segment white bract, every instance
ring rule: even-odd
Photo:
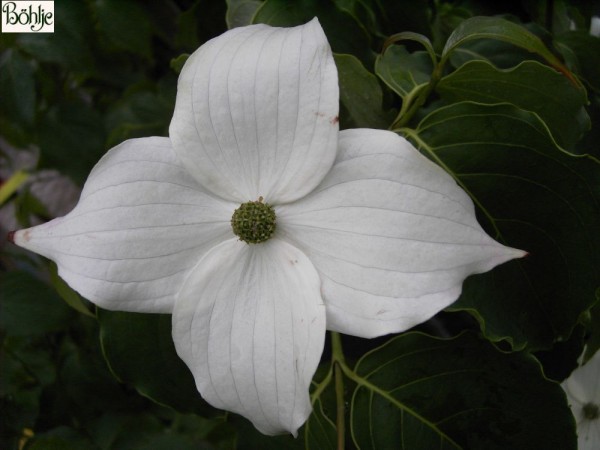
[[[596,16],[592,16],[590,24],[590,35],[597,37],[600,37],[600,17]]]
[[[305,25],[289,29],[257,25],[233,29],[201,46],[187,61],[181,74],[169,138],[157,137],[129,140],[109,151],[91,172],[76,208],[66,216],[33,228],[16,232],[13,242],[56,261],[61,276],[82,295],[104,309],[173,314],[173,337],[179,355],[193,372],[199,392],[213,406],[245,415],[263,434],[296,433],[310,413],[309,385],[321,357],[326,329],[367,338],[403,331],[430,318],[458,298],[464,278],[525,254],[492,241],[476,222],[473,203],[446,172],[422,156],[408,141],[389,131],[362,129],[338,131],[339,92],[336,67],[326,37],[316,19]],[[232,233],[231,216],[241,204],[262,199],[276,211],[276,230],[270,239],[253,245],[242,241]]]
[[[577,424],[578,444],[578,450],[596,450],[600,449],[600,352],[596,352],[596,354],[584,365],[574,370],[568,379],[563,382],[562,386],[566,393],[568,401]]]

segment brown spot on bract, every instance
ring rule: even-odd
[[[334,125],[338,123],[339,121],[339,116],[334,116],[330,121],[331,124]]]
[[[315,115],[319,117],[325,117],[325,113],[319,112],[317,112],[319,111],[315,112]]]
[[[13,243],[14,243],[14,239],[15,231],[9,231],[7,235],[7,241]]]

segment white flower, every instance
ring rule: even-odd
[[[597,37],[600,37],[600,17],[596,16],[592,16],[590,24],[590,35]]]
[[[595,450],[600,449],[600,352],[596,352],[594,356],[584,365],[574,370],[568,379],[563,382],[562,386],[566,393],[568,401],[577,424],[578,442],[578,450]]]
[[[311,412],[308,388],[321,356],[326,329],[363,337],[372,337],[405,330],[431,317],[458,298],[464,278],[525,254],[492,241],[476,222],[472,201],[447,174],[393,132],[359,129],[339,132],[337,71],[325,35],[316,19],[303,26],[285,29],[259,25],[233,29],[203,45],[189,58],[181,74],[169,138],[154,137],[127,141],[108,152],[90,174],[77,207],[68,216],[13,234],[15,243],[57,261],[60,275],[86,298],[106,309],[173,314],[173,336],[178,353],[193,372],[199,392],[213,406],[245,415],[263,434],[296,433]],[[276,215],[276,231],[267,241],[248,245],[232,233],[232,213],[247,201],[264,210],[269,203]]]

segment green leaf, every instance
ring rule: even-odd
[[[442,62],[444,62],[456,48],[467,42],[480,39],[493,39],[507,42],[527,50],[540,56],[546,60],[549,64],[569,78],[573,84],[578,85],[578,82],[571,73],[564,65],[544,44],[537,36],[530,32],[526,28],[504,19],[493,17],[473,17],[462,22],[449,37],[442,52]]]
[[[0,113],[10,118],[14,115],[27,124],[31,124],[34,119],[35,112],[36,92],[34,80],[34,66],[25,58],[20,53],[13,49],[9,49],[0,54],[0,100]]]
[[[534,112],[544,121],[560,145],[571,150],[591,126],[589,117],[584,106],[588,101],[584,90],[575,86],[563,76],[547,66],[531,61],[524,62],[512,69],[502,71],[486,61],[471,61],[441,80],[438,84],[436,90],[446,102],[472,101],[486,104],[511,103],[521,109]]]
[[[128,139],[149,136],[167,136],[169,124],[172,116],[175,99],[175,77],[166,81],[162,88],[149,89],[145,87],[135,88],[124,94],[120,100],[114,103],[106,116],[107,127],[110,131],[107,146],[112,147]]]
[[[564,381],[579,365],[579,359],[584,350],[584,336],[585,330],[582,325],[578,325],[574,330],[568,340],[555,343],[552,349],[535,353],[535,357],[539,360],[543,367],[544,373],[547,378],[560,382]]]
[[[427,35],[431,32],[429,24],[431,13],[427,0],[406,1],[390,0],[331,0],[340,9],[346,11],[354,17],[374,38],[383,39],[401,30],[406,30]]]
[[[132,0],[95,0],[94,5],[95,14],[97,18],[99,30],[108,41],[118,49],[125,51],[151,59],[151,47],[152,25],[147,12],[143,5]]]
[[[63,279],[59,277],[57,267],[55,263],[50,263],[50,274],[51,282],[57,292],[65,302],[65,303],[78,312],[93,318],[97,317],[90,310],[78,293],[71,288]]]
[[[444,46],[448,38],[452,33],[464,20],[468,19],[474,15],[472,11],[461,5],[447,2],[446,2],[436,4],[436,9],[431,26],[431,34],[434,48],[440,51]]]
[[[361,448],[458,449],[482,449],[491,450],[547,448],[576,449],[575,425],[563,391],[558,384],[545,379],[539,363],[529,355],[521,353],[503,354],[490,344],[470,334],[464,334],[452,339],[441,339],[414,332],[399,336],[367,354],[356,364],[355,375],[349,374],[359,384],[352,398],[352,433],[357,446]]]
[[[387,129],[394,116],[393,112],[382,111],[383,96],[381,87],[376,77],[365,68],[358,59],[351,55],[341,55],[335,54],[335,61],[338,71],[341,109],[340,114],[340,125],[342,129],[349,128],[372,128]]]
[[[330,449],[333,450],[337,448],[336,404],[336,400],[335,385],[331,366],[330,364],[323,378],[318,374],[313,378],[311,394],[311,401],[313,410],[305,425],[304,434],[307,448],[312,449],[326,450]],[[322,378],[318,383],[314,380]]]
[[[162,442],[166,434],[163,423],[157,417],[146,412],[140,412],[134,415],[116,414],[110,414],[103,417],[104,432],[109,431],[110,434],[103,436],[98,428],[95,429],[97,438],[109,440],[107,448],[113,450],[142,449],[163,449]],[[187,450],[192,448],[185,446],[178,446],[176,445],[170,448]],[[197,448],[202,449],[199,445]]]
[[[47,62],[59,64],[66,69],[85,75],[91,75],[96,69],[92,46],[92,36],[93,25],[89,8],[86,3],[79,0],[63,0],[55,3],[55,33],[23,33],[18,36],[18,41],[20,48],[34,56],[37,60]]]
[[[431,19],[431,3],[426,0],[413,0],[409,1],[387,0],[379,0],[371,2],[381,24],[385,35],[389,35],[396,33],[402,30],[428,35],[431,33],[430,21]],[[358,4],[364,1],[358,0]]]
[[[89,438],[82,433],[66,426],[62,426],[55,429],[35,435],[30,441],[27,446],[27,450],[95,450],[94,445],[90,442]]]
[[[198,19],[199,11],[202,5],[199,1],[191,5],[188,9],[180,14],[177,19],[177,23],[175,39],[176,46],[182,48],[187,52],[191,52],[198,48],[201,43],[198,34],[199,28]]]
[[[64,174],[79,182],[85,180],[91,169],[105,151],[105,133],[101,113],[80,101],[68,101],[54,106],[41,118],[38,131],[39,135],[39,145],[43,150],[40,161],[41,167],[49,167],[58,169]]]
[[[177,355],[171,333],[171,315],[114,312],[98,309],[98,318],[100,325],[100,339],[104,356],[114,375],[121,381],[132,385],[143,395],[161,404],[169,406],[178,411],[186,413],[192,412],[200,413],[213,411],[201,398],[196,388],[192,373]]]
[[[60,358],[58,379],[61,383],[56,383],[47,393],[46,408],[52,411],[55,424],[72,423],[78,421],[97,419],[110,411],[147,411],[159,406],[140,395],[132,389],[124,389],[110,372],[106,362],[102,355],[98,334],[98,322],[90,320],[79,320],[87,326],[84,332],[81,327],[74,329],[73,338],[63,339]]]
[[[306,450],[302,428],[298,432],[298,437],[294,438],[291,434],[287,434],[275,436],[268,436],[261,433],[253,426],[251,422],[241,416],[232,413],[228,418],[228,422],[234,427],[237,432],[237,443],[236,450],[279,450],[283,449],[288,450]]]
[[[483,38],[468,41],[463,43],[452,52],[449,57],[449,61],[454,68],[460,67],[467,62],[474,60],[483,60],[491,63],[498,68],[507,69],[514,67],[525,61],[536,61],[545,64],[545,59],[537,54],[533,53],[522,47],[516,46],[512,43],[491,38]],[[528,30],[532,32],[540,30],[533,25],[522,25]]]
[[[575,58],[573,61],[574,67],[570,68],[589,84],[589,86],[597,92],[600,92],[600,38],[591,35],[585,31],[580,30],[578,31],[571,31],[556,37],[555,44],[560,51],[566,56],[567,51]]]
[[[266,0],[256,13],[254,17],[254,23],[265,23],[273,26],[290,27],[304,24],[317,17],[327,36],[333,52],[343,54],[351,54],[355,56],[367,67],[372,67],[373,53],[370,48],[368,35],[352,15],[337,8],[333,2],[324,2],[317,0],[303,0],[292,2],[285,0]]]
[[[52,363],[52,347],[38,340],[27,337],[6,337],[2,338],[2,359],[0,383],[0,392],[2,407],[2,433],[0,437],[0,445],[4,448],[18,448],[17,443],[21,438],[25,429],[31,429],[35,424],[39,414],[41,394],[45,386],[53,382],[56,376],[56,371]]]
[[[27,129],[26,124],[21,121],[17,116],[9,116],[2,111],[3,105],[0,101],[0,128],[3,134],[3,138],[12,145],[18,148],[26,148],[31,142],[31,136]],[[7,98],[1,95],[2,84],[0,84],[0,98]]]
[[[403,32],[392,35],[388,38],[384,44],[383,54],[390,45],[404,41],[412,41],[416,42],[420,44],[424,47],[428,54],[433,64],[437,64],[437,56],[431,42],[428,37],[417,33],[411,32]]]
[[[478,209],[480,223],[500,242],[529,252],[528,257],[501,265],[490,272],[467,279],[463,287],[463,296],[450,308],[470,311],[480,322],[485,335],[493,341],[505,339],[517,350],[527,346],[532,349],[550,348],[555,341],[567,339],[582,313],[592,306],[600,278],[600,173],[599,161],[586,156],[573,156],[559,149],[538,116],[509,105],[487,105],[465,102],[438,109],[423,119],[416,130],[404,130],[422,151],[445,168],[472,197]]]
[[[2,287],[0,291],[0,329],[5,333],[11,336],[41,335],[63,329],[67,327],[72,316],[72,312],[49,286],[26,272],[13,271],[3,274],[0,278],[0,283]]]
[[[186,62],[190,55],[186,53],[184,53],[175,58],[172,58],[170,62],[170,66],[173,71],[179,75],[181,71]]]
[[[432,61],[427,52],[421,51],[410,53],[402,46],[392,46],[387,49],[383,55],[378,56],[375,66],[375,73],[383,80],[385,84],[402,98],[402,110],[399,116],[402,116],[421,90],[427,86],[430,80],[433,69]]]
[[[227,0],[227,8],[226,19],[227,27],[230,29],[237,27],[249,25],[253,23],[253,19],[258,9],[262,5],[262,1],[254,0]]]
[[[43,218],[51,217],[46,207],[31,191],[31,186],[25,186],[23,190],[14,198],[15,216],[19,225],[26,227],[32,226],[32,221],[34,217]]]
[[[184,51],[190,53],[194,51],[202,44],[208,40],[226,31],[226,22],[225,18],[226,10],[226,3],[221,0],[200,0],[193,2],[186,2],[185,4],[188,9],[178,15],[176,22],[175,49],[172,49],[175,55]],[[172,10],[180,7],[175,7],[171,6]],[[156,14],[152,17],[156,18]]]

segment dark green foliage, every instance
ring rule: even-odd
[[[332,46],[339,75],[341,128],[389,128],[409,138],[423,153],[446,170],[473,198],[481,225],[501,243],[528,251],[530,256],[468,279],[458,302],[413,332],[371,341],[344,338],[345,361],[327,349],[311,389],[314,412],[295,440],[292,436],[264,437],[246,419],[211,408],[197,393],[192,375],[177,355],[171,337],[171,316],[88,310],[89,304],[49,272],[46,262],[17,252],[9,245],[0,247],[0,371],[1,449],[278,449],[283,448],[334,449],[343,438],[347,448],[541,449],[575,449],[575,424],[559,384],[574,368],[583,350],[587,361],[600,346],[600,38],[588,35],[591,8],[584,2],[475,2],[359,0],[165,0],[55,0],[56,21],[54,34],[0,34],[0,168],[11,175],[7,148],[39,149],[39,159],[32,170],[55,169],[82,185],[94,164],[112,147],[129,138],[167,135],[175,101],[178,74],[189,53],[230,27],[261,23],[282,26],[300,25],[317,16]],[[48,219],[45,206],[25,187],[5,199],[23,226],[37,217]],[[338,432],[337,407],[345,404],[345,432]]]

